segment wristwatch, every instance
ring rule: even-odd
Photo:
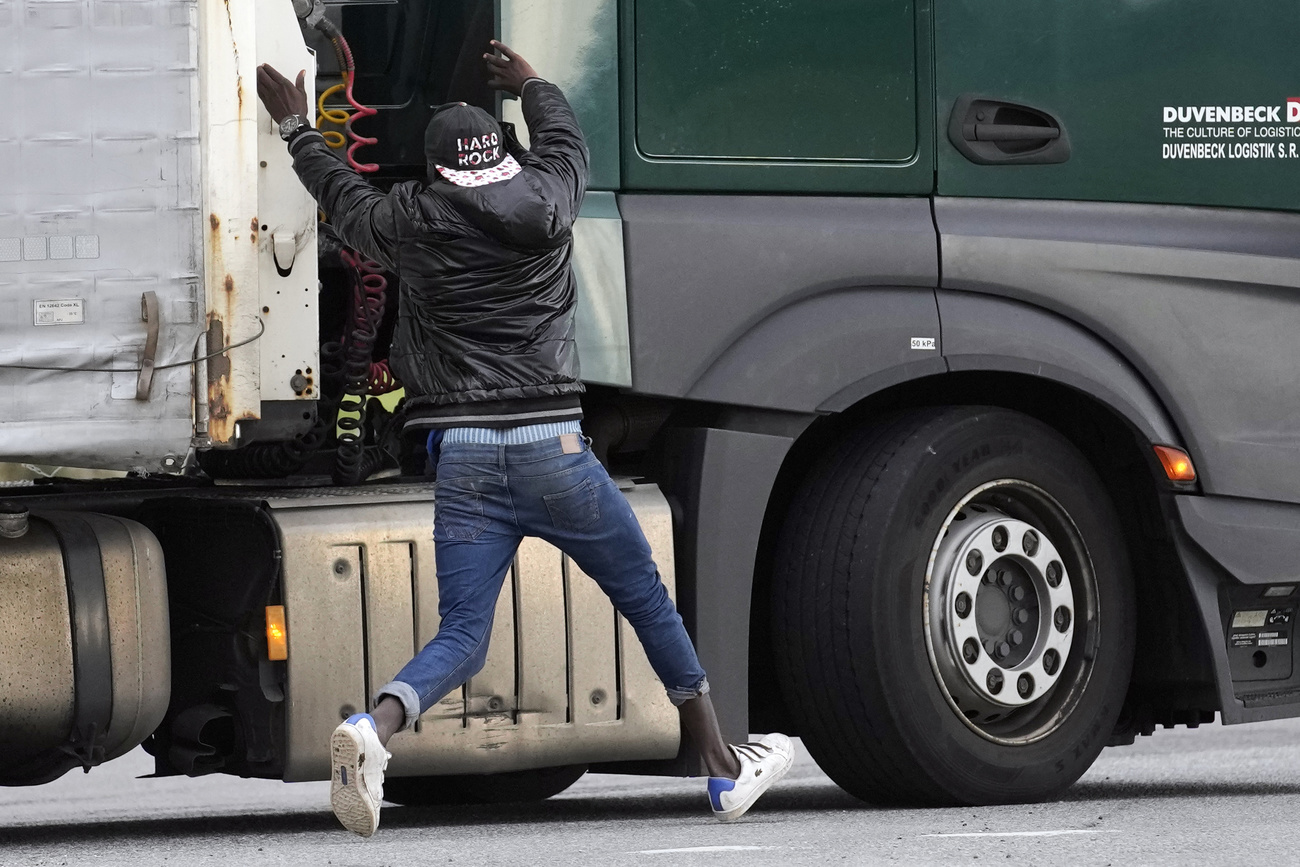
[[[289,141],[295,133],[304,127],[310,127],[310,122],[307,117],[300,115],[290,115],[279,122],[278,128],[280,137],[285,141]]]

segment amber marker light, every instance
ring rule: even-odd
[[[266,607],[266,630],[268,659],[272,661],[281,661],[287,659],[287,632],[285,622],[285,609],[283,605],[272,605]]]
[[[1197,477],[1190,456],[1180,449],[1169,446],[1157,445],[1153,447],[1169,480],[1177,482],[1194,482]]]

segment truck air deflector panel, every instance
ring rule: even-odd
[[[625,387],[632,386],[627,300],[627,286],[622,223],[615,195],[607,192],[587,192],[578,218],[574,223],[573,269],[577,283],[576,339],[581,365],[581,377],[586,382]]]

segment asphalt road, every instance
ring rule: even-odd
[[[76,772],[42,788],[0,790],[0,865],[122,865],[131,867],[223,865],[483,865],[614,864],[624,865],[981,864],[1149,864],[1280,865],[1300,862],[1300,720],[1248,726],[1160,732],[1129,747],[1106,750],[1091,771],[1058,802],[1025,806],[920,810],[879,809],[843,794],[807,757],[738,824],[721,826],[710,817],[700,781],[590,775],[550,802],[495,808],[386,808],[377,837],[365,841],[338,828],[328,808],[328,783],[290,784],[219,777],[200,779],[135,779],[151,770],[150,760],[139,751],[85,775]]]

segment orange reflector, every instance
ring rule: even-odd
[[[1169,480],[1179,482],[1191,482],[1196,480],[1197,476],[1189,455],[1180,449],[1168,446],[1158,445],[1153,447]]]
[[[266,606],[266,627],[268,659],[274,661],[287,660],[287,632],[285,622],[285,609],[283,605]]]

